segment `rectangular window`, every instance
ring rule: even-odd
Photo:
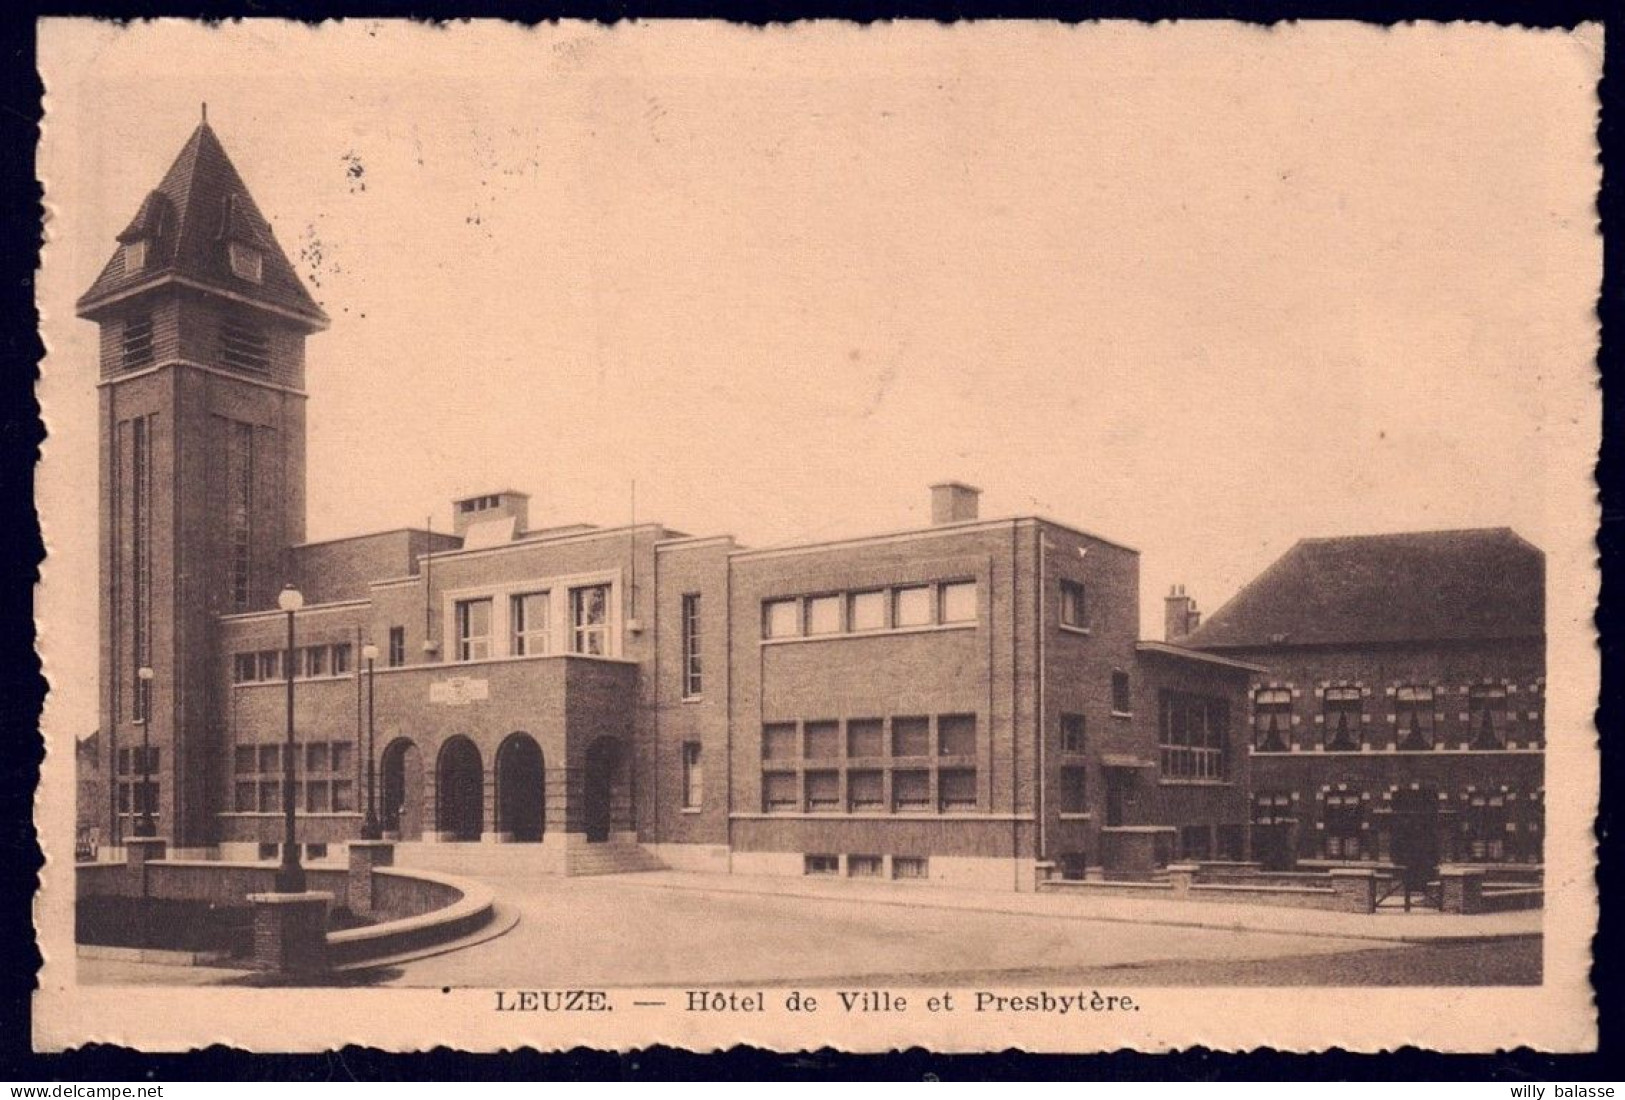
[[[703,767],[701,742],[683,742],[682,751],[682,806],[687,809],[696,809],[701,806],[703,795]]]
[[[353,649],[352,643],[338,643],[331,646],[331,671],[333,675],[341,675],[346,674],[351,670]]]
[[[1111,687],[1112,709],[1115,714],[1132,714],[1132,700],[1129,675],[1123,670],[1114,670],[1111,675]]]
[[[254,425],[245,422],[228,421],[229,442],[225,465],[228,491],[226,525],[229,559],[231,601],[234,609],[240,611],[248,608],[251,598],[251,566],[253,535],[252,528],[254,501]]]
[[[878,770],[855,770],[848,773],[848,804],[851,812],[884,812],[883,773]]]
[[[1066,753],[1079,754],[1085,752],[1086,738],[1086,720],[1084,715],[1063,713],[1060,720],[1061,728],[1062,751]]]
[[[837,596],[821,596],[809,598],[806,602],[806,633],[810,636],[840,633],[841,627],[841,599]]]
[[[1063,579],[1059,581],[1060,605],[1060,619],[1061,625],[1077,629],[1086,629],[1088,625],[1087,614],[1088,610],[1085,586],[1079,582]]]
[[[839,791],[839,773],[832,770],[822,770],[805,772],[806,808],[807,812],[838,812],[841,807]]]
[[[1253,800],[1252,824],[1262,826],[1268,826],[1292,824],[1296,820],[1292,807],[1291,795],[1284,791],[1263,791],[1255,794]]]
[[[276,860],[279,855],[279,845],[275,842],[261,842],[258,846],[258,858],[262,861],[267,861]]]
[[[883,868],[883,858],[875,855],[849,855],[847,861],[849,877],[876,878],[881,877]]]
[[[1084,766],[1064,766],[1060,771],[1059,812],[1066,814],[1083,814],[1088,812],[1087,799],[1087,773]]]
[[[807,854],[804,858],[804,870],[806,875],[839,875],[839,856],[830,854]]]
[[[258,373],[267,373],[270,365],[270,344],[264,328],[238,318],[223,321],[220,332],[220,348],[222,361],[228,366],[236,369]]]
[[[799,600],[775,600],[764,603],[763,624],[763,633],[765,638],[773,639],[794,637],[799,635]]]
[[[123,247],[122,252],[125,273],[131,273],[144,270],[147,266],[148,254],[148,241],[144,238],[128,241]]]
[[[280,781],[262,779],[259,784],[259,803],[261,807],[261,812],[272,812],[282,810],[281,792],[282,788]]]
[[[849,598],[849,618],[850,630],[856,632],[882,630],[886,628],[886,604],[884,592],[878,591],[853,593]]]
[[[154,360],[154,329],[151,314],[129,319],[125,322],[122,335],[122,367],[127,370],[133,370],[151,364]]]
[[[894,856],[892,862],[894,879],[924,879],[928,877],[928,866],[927,859],[923,857],[914,857]]]
[[[235,774],[254,774],[257,770],[257,754],[255,746],[248,745],[235,746],[233,760],[233,770]]]
[[[893,809],[898,812],[927,812],[931,809],[930,788],[930,773],[925,770],[900,770],[893,773]]]
[[[333,742],[331,746],[331,771],[336,774],[348,774],[353,770],[352,744],[345,742]]]
[[[357,808],[355,786],[353,780],[343,780],[335,779],[331,784],[332,799],[331,797],[332,811],[341,813],[354,812]]]
[[[938,740],[939,756],[970,756],[976,752],[976,717],[973,713],[961,715],[943,715],[938,717]]]
[[[459,601],[455,604],[456,657],[460,661],[486,660],[490,657],[490,639],[492,604],[491,598]]]
[[[325,780],[309,781],[305,784],[306,788],[306,811],[313,813],[323,813],[330,812],[330,789],[329,782]]]
[[[150,460],[152,416],[143,416],[130,421],[131,447],[131,483],[129,502],[131,651],[131,671],[148,666],[150,659],[150,605],[152,465]],[[142,691],[132,692],[132,718],[137,721],[144,720]]]
[[[876,758],[885,756],[884,733],[883,723],[881,719],[849,719],[847,725],[847,756],[854,758]]]
[[[839,723],[834,721],[813,721],[805,723],[805,755],[807,759],[839,759],[841,755],[841,743]]]
[[[763,774],[763,812],[774,813],[794,813],[798,807],[797,775],[793,772],[769,772]]]
[[[261,651],[258,655],[260,680],[282,680],[281,663],[282,652],[275,650]]]
[[[233,682],[238,683],[252,682],[257,679],[258,662],[255,654],[247,653],[234,654],[233,663]]]
[[[327,653],[327,646],[312,646],[304,649],[304,676],[309,677],[318,677],[326,675]]]
[[[405,630],[403,626],[390,626],[388,633],[387,654],[386,661],[388,667],[402,667],[405,663],[405,655],[406,647]]]
[[[952,623],[974,622],[977,617],[977,599],[976,584],[972,582],[955,582],[942,585],[940,591],[938,621],[945,624]]]
[[[701,621],[700,616],[701,598],[699,594],[685,594],[682,598],[683,681],[682,692],[685,698],[699,698],[703,689],[701,647]]]
[[[581,654],[607,656],[611,653],[609,630],[610,589],[608,585],[594,585],[571,590],[572,638],[572,651]]]
[[[318,861],[327,859],[329,850],[326,842],[311,842],[304,845],[305,859],[312,861]]]
[[[1494,684],[1470,685],[1469,692],[1469,728],[1472,734],[1471,747],[1476,750],[1492,750],[1504,747],[1504,743],[1507,709],[1507,694],[1504,686]]]
[[[1395,717],[1397,746],[1400,751],[1424,751],[1433,748],[1434,738],[1435,692],[1431,686],[1404,685],[1397,688],[1395,694]]]
[[[940,810],[945,813],[974,812],[977,807],[977,774],[974,768],[941,769],[938,776],[938,797]]]
[[[1324,692],[1323,707],[1324,745],[1327,750],[1338,751],[1357,751],[1361,742],[1362,693],[1359,687],[1327,687]]]
[[[258,790],[256,781],[237,781],[234,785],[234,793],[233,806],[235,812],[244,813],[258,812],[257,796]]]
[[[326,742],[310,742],[305,747],[306,751],[305,755],[306,772],[310,774],[319,773],[326,773],[329,769],[329,748]]]
[[[1217,781],[1224,778],[1227,771],[1228,705],[1225,699],[1181,692],[1161,691],[1158,696],[1159,742],[1162,778]]]
[[[260,745],[259,750],[259,771],[263,773],[273,773],[279,771],[281,758],[279,745]]]
[[[894,596],[894,625],[899,628],[915,627],[930,625],[932,619],[931,588],[921,586],[896,589]]]
[[[798,755],[797,730],[795,723],[772,723],[763,726],[762,759],[777,760],[794,760]]]
[[[1292,704],[1291,690],[1283,688],[1259,688],[1254,693],[1254,746],[1260,752],[1284,752],[1289,750]]]
[[[510,653],[514,656],[531,656],[545,654],[549,651],[551,627],[550,616],[550,594],[545,592],[516,595],[511,597],[510,616],[511,626]]]
[[[929,756],[931,751],[929,718],[921,716],[897,717],[892,719],[892,755],[896,757],[910,757]]]
[[[1361,830],[1363,812],[1360,797],[1356,792],[1328,792],[1325,798],[1324,822],[1325,854],[1328,859],[1362,859]]]

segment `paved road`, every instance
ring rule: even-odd
[[[846,899],[667,888],[656,877],[631,875],[595,878],[490,881],[504,903],[519,909],[520,924],[501,939],[451,954],[413,962],[374,979],[392,985],[553,988],[577,986],[690,987],[864,984],[919,985],[1014,984],[1086,980],[1126,985],[1273,984],[1426,984],[1455,982],[1539,981],[1539,940],[1526,940],[1516,956],[1507,954],[1508,943],[1385,948],[1366,941],[1299,934],[1125,924],[1043,914],[1005,913],[932,906],[928,894],[916,894],[922,904],[884,904]]]

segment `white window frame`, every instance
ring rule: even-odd
[[[527,577],[497,584],[449,589],[440,594],[442,612],[441,637],[450,640],[447,661],[454,661],[458,636],[455,609],[460,601],[492,599],[491,654],[486,660],[529,660],[561,655],[570,655],[619,659],[623,651],[623,580],[620,570],[603,570],[586,573]],[[573,620],[569,595],[572,590],[601,584],[608,586],[607,629],[608,652],[601,655],[577,654],[571,645]],[[550,592],[548,652],[518,656],[498,649],[498,639],[507,638],[510,649],[513,641],[512,602],[514,596]]]

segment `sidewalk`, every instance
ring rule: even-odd
[[[913,883],[868,883],[854,880],[664,871],[635,875],[638,884],[708,893],[808,898],[820,901],[991,912],[1099,922],[1264,932],[1393,943],[1433,943],[1470,942],[1542,935],[1543,910],[1533,910],[1475,915],[1382,911],[1365,914],[1213,902],[964,890]]]

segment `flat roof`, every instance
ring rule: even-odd
[[[1241,671],[1260,673],[1268,671],[1266,667],[1252,663],[1215,655],[1211,652],[1201,651],[1163,642],[1149,641],[1137,641],[1135,647],[1137,652],[1152,653],[1195,662],[1215,665]]]

